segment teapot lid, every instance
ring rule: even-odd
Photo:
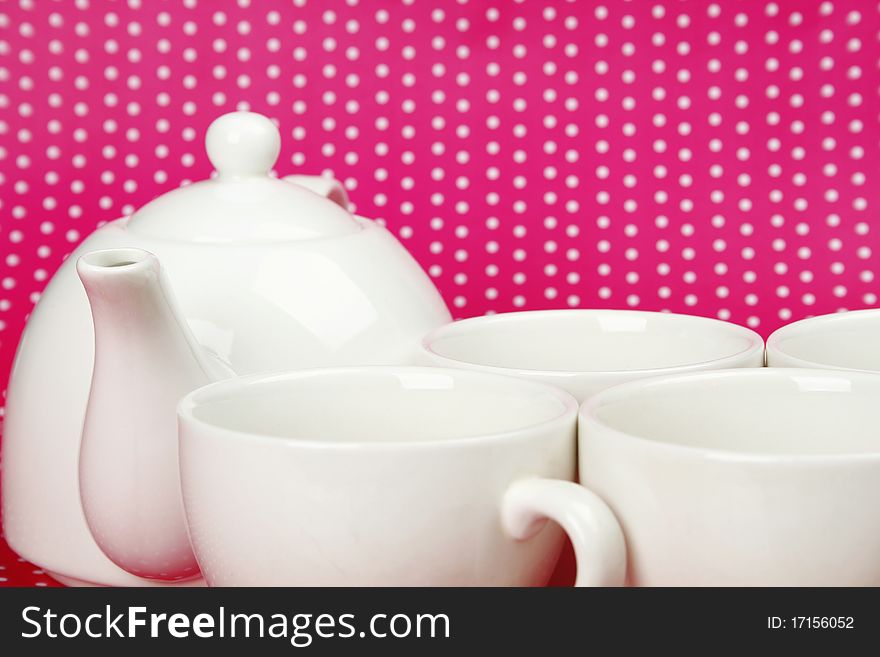
[[[338,236],[358,231],[361,227],[350,213],[338,203],[299,184],[271,177],[269,173],[280,153],[280,133],[270,119],[257,113],[237,111],[219,117],[209,127],[206,134],[206,152],[217,173],[214,178],[187,185],[160,196],[145,205],[133,214],[127,225],[131,232],[150,237],[206,243],[246,243],[294,240]]]

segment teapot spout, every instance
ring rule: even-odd
[[[113,562],[130,573],[150,579],[181,580],[196,576],[200,572],[188,540],[179,480],[176,405],[184,393],[232,374],[200,346],[178,309],[157,257],[143,250],[128,248],[97,251],[81,256],[76,267],[90,302],[95,334],[95,355],[93,376],[83,430],[79,466],[81,500],[87,523],[99,547]]]

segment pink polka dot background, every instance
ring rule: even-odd
[[[431,274],[456,316],[555,307],[618,307],[696,313],[749,325],[763,334],[802,316],[877,305],[875,242],[878,199],[878,4],[866,1],[570,2],[547,0],[350,0],[125,2],[10,0],[0,5],[0,390],[5,381],[25,319],[61,260],[100,223],[125,215],[164,191],[211,174],[202,139],[210,120],[235,108],[259,111],[278,121],[284,142],[276,173],[326,173],[344,181],[358,213],[384,221]],[[20,562],[0,542],[0,584],[48,582],[42,572]]]

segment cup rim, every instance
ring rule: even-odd
[[[633,393],[659,388],[681,381],[696,383],[720,379],[742,379],[766,378],[789,379],[799,376],[827,378],[845,378],[849,380],[872,380],[880,385],[880,373],[838,369],[798,368],[791,367],[765,368],[738,368],[702,371],[635,380],[610,387],[592,396],[582,403],[578,415],[579,430],[578,441],[585,440],[581,428],[581,423],[589,423],[614,436],[615,441],[670,454],[686,455],[711,461],[750,463],[770,465],[789,464],[817,464],[831,462],[880,462],[880,448],[870,452],[810,454],[786,453],[768,453],[696,446],[666,442],[620,430],[603,421],[598,415],[598,409],[608,403],[626,398]]]
[[[230,439],[269,444],[282,448],[302,448],[320,450],[351,450],[394,451],[430,449],[459,449],[530,437],[537,431],[562,427],[570,421],[575,428],[580,404],[569,392],[552,385],[493,373],[475,372],[463,369],[421,366],[364,365],[358,366],[322,367],[259,373],[226,379],[202,386],[185,395],[177,405],[178,422],[201,427]],[[507,386],[513,385],[537,392],[549,393],[563,403],[562,411],[552,417],[504,431],[489,431],[472,435],[426,440],[412,440],[388,442],[376,441],[359,442],[354,440],[328,441],[317,438],[294,438],[232,428],[197,418],[194,411],[203,403],[224,394],[257,385],[327,376],[344,376],[356,373],[445,375],[460,378],[473,378],[494,380]]]
[[[868,373],[878,373],[878,370],[846,367],[827,362],[805,359],[791,354],[783,346],[786,339],[800,335],[808,335],[817,327],[830,324],[842,324],[874,315],[880,316],[880,308],[836,312],[809,317],[789,323],[773,331],[767,339],[766,344],[767,358],[772,353],[783,357],[789,362],[800,368],[820,369]]]
[[[613,377],[625,374],[637,377],[646,377],[680,373],[708,368],[717,369],[732,367],[758,353],[764,354],[765,346],[763,338],[750,328],[719,319],[679,313],[622,309],[553,309],[537,311],[520,311],[479,316],[454,321],[436,328],[423,337],[419,348],[432,359],[448,367],[463,368],[516,376],[537,376],[563,378],[579,376]],[[514,322],[523,317],[559,317],[567,315],[598,316],[606,315],[648,316],[670,321],[703,322],[748,339],[751,343],[740,351],[718,358],[689,362],[677,365],[655,368],[596,370],[572,370],[532,369],[480,364],[443,355],[433,349],[433,343],[458,331],[464,331],[469,325]]]

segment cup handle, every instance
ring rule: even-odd
[[[505,493],[502,505],[502,521],[505,531],[516,540],[526,540],[538,533],[548,518],[558,523],[568,535],[573,545],[577,564],[576,587],[601,586],[623,586],[626,572],[626,548],[623,532],[611,509],[595,494],[579,484],[561,480],[533,478],[518,481],[512,484]]]

